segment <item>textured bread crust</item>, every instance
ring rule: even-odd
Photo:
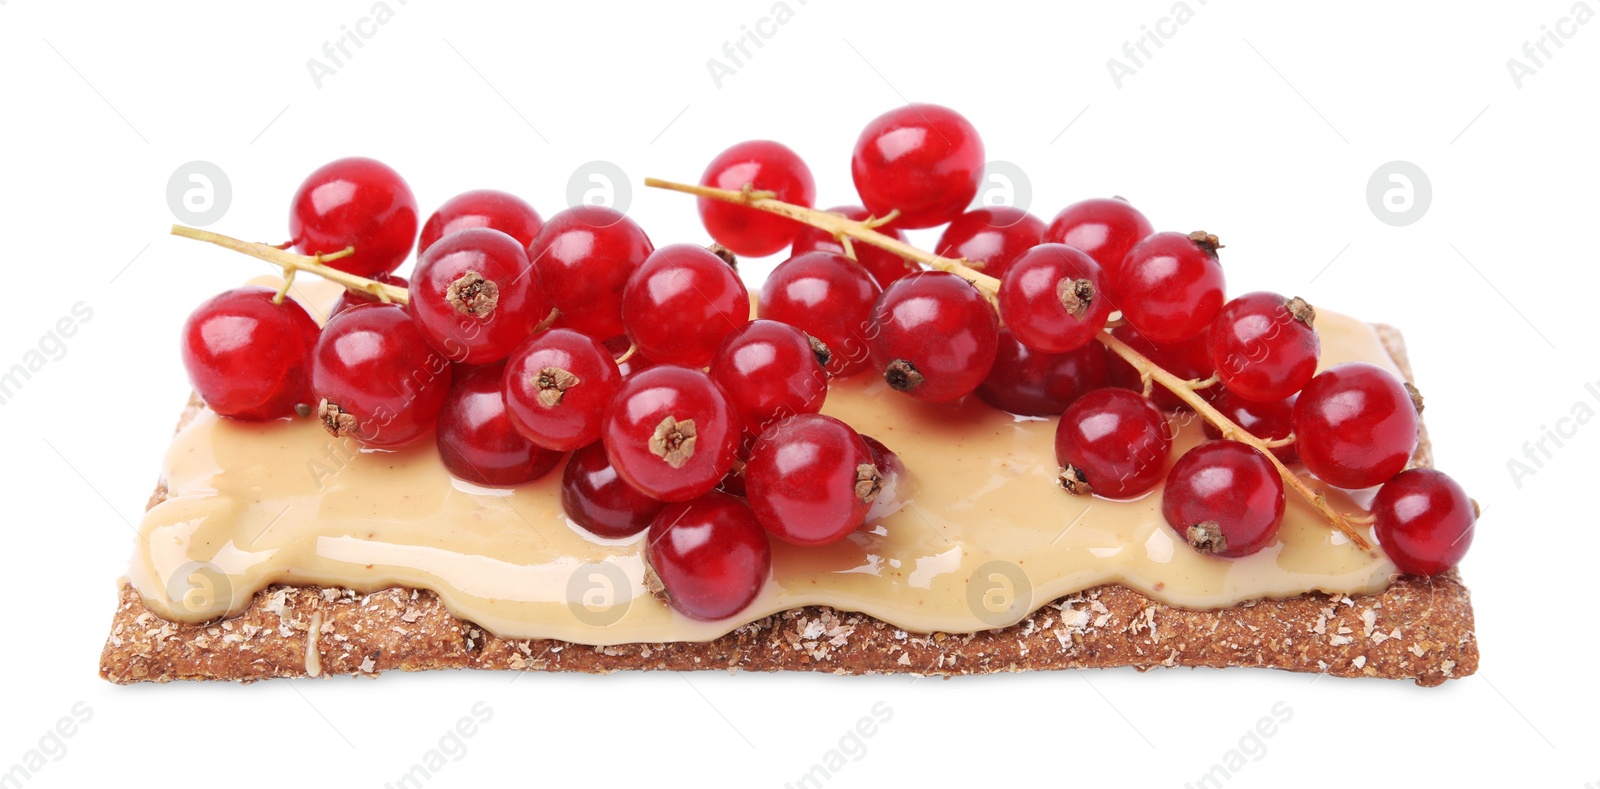
[[[1210,612],[1169,607],[1119,585],[1101,586],[1051,602],[1012,627],[971,634],[912,634],[865,615],[816,606],[790,610],[756,621],[712,642],[632,644],[598,647],[545,639],[505,640],[449,613],[431,592],[399,588],[363,595],[345,589],[272,587],[260,592],[241,616],[203,626],[166,622],[147,610],[138,594],[124,582],[100,668],[101,677],[116,683],[194,679],[251,681],[272,678],[471,668],[604,673],[621,670],[825,671],[840,674],[906,673],[947,676],[1012,671],[1132,666],[1141,670],[1159,666],[1262,667],[1356,677],[1411,679],[1426,687],[1476,672],[1478,653],[1469,594],[1455,570],[1432,578],[1399,577],[1380,595],[1336,596],[1314,593],[1282,600],[1262,600]],[[1411,372],[1397,331],[1379,326],[1383,340],[1408,379]],[[1416,460],[1430,464],[1425,435]]]

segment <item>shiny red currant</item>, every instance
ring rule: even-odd
[[[318,417],[330,434],[341,438],[348,437],[374,448],[394,448],[413,442],[433,428],[452,381],[451,363],[426,342],[406,310],[373,304],[355,306],[331,318],[322,331],[314,348],[312,388],[318,403]]]
[[[928,271],[896,282],[884,291],[873,311],[873,331],[868,343],[872,361],[892,388],[927,402],[948,402],[971,394],[987,376],[994,363],[999,325],[993,309],[970,283],[956,275],[940,271]]]
[[[724,340],[710,365],[709,374],[722,388],[740,418],[744,431],[758,435],[772,425],[800,414],[812,414],[819,410],[827,394],[827,378],[823,366],[831,354],[826,346],[789,325],[771,320],[756,320],[737,329]]]
[[[416,239],[419,219],[416,201],[408,185],[395,171],[377,160],[354,157],[334,161],[315,170],[298,188],[292,200],[289,221],[290,234],[297,251],[307,255],[334,253],[353,246],[355,253],[327,264],[334,268],[362,276],[393,272],[408,256]]]
[[[451,474],[470,483],[495,487],[517,486],[545,476],[562,460],[564,453],[539,447],[515,430],[509,418],[501,391],[503,364],[458,368],[438,416],[436,439],[441,460]]]
[[[1128,499],[1144,493],[1160,482],[1172,445],[1173,432],[1164,415],[1148,400],[1124,388],[1102,388],[1080,397],[1067,408],[1058,424],[1055,439],[1056,456],[1061,467],[1060,485],[1074,495],[1090,493],[1112,499]]]
[[[739,143],[722,152],[709,164],[700,181],[702,185],[737,191],[746,189],[774,192],[779,201],[811,207],[815,200],[815,188],[811,172],[799,155],[780,143],[768,140],[757,140]],[[738,255],[757,257],[774,254],[790,244],[802,226],[793,220],[767,212],[718,200],[698,198],[698,207],[702,222],[712,238]]]
[[[1252,401],[1239,397],[1221,386],[1201,391],[1210,404],[1225,417],[1255,437],[1268,441],[1288,438],[1293,432],[1293,410],[1297,397],[1293,395],[1282,400],[1267,402]],[[1298,453],[1294,442],[1281,446],[1273,447],[1271,451],[1284,464],[1298,463]],[[1223,437],[1218,429],[1208,422],[1203,422],[1204,431],[1209,438],[1218,439]]]
[[[551,329],[537,335],[515,351],[507,361],[502,391],[511,423],[520,434],[539,446],[556,451],[575,450],[599,440],[604,411],[621,386],[622,378],[611,354],[599,343],[585,335],[566,329]]]
[[[1202,232],[1188,234],[1161,232],[1147,237],[1133,247],[1113,275],[1110,290],[1128,322],[1155,343],[1173,343],[1191,339],[1205,330],[1222,307],[1224,296],[1224,275],[1216,253],[1221,246],[1216,237]]]
[[[963,116],[951,109],[931,104],[913,104],[881,114],[867,125],[855,144],[851,167],[854,183],[866,208],[880,218],[897,209],[901,212],[896,222],[902,228],[927,228],[950,222],[960,215],[975,197],[981,182],[985,149],[975,127]]]
[[[1299,395],[1293,414],[1297,448],[1301,460],[1314,475],[1332,486],[1349,489],[1359,489],[1381,484],[1402,471],[1409,462],[1419,441],[1419,398],[1391,373],[1372,364],[1354,362],[1336,365],[1315,376]]]
[[[628,338],[648,357],[661,363],[700,368],[709,364],[722,340],[737,328],[749,322],[751,309],[747,290],[735,271],[720,257],[700,246],[676,243],[656,250],[629,278],[622,299],[622,319]]]
[[[1075,248],[1059,244],[1040,244],[1027,251],[1012,263],[1001,279],[998,295],[1000,313],[1016,339],[1032,349],[1047,353],[1062,353],[1078,349],[1091,342],[1104,327],[1113,308],[1104,293],[1101,268],[1090,256]]]
[[[1207,344],[1207,336],[1203,333],[1183,342],[1157,345],[1125,323],[1111,330],[1112,335],[1121,340],[1162,368],[1185,380],[1205,380],[1213,375]],[[1137,370],[1119,356],[1112,353],[1110,360],[1112,381],[1115,385],[1142,393],[1143,385]],[[1152,386],[1154,403],[1161,409],[1168,411],[1184,411],[1189,409],[1185,403],[1158,382]]]
[[[673,608],[690,618],[709,621],[729,618],[746,608],[760,592],[771,572],[771,548],[768,538],[749,506],[742,500],[724,493],[711,492],[687,502],[668,505],[657,514],[648,531],[646,556]]]
[[[1257,292],[1238,297],[1226,303],[1211,325],[1208,336],[1208,354],[1221,381],[1236,395],[1245,399],[1266,402],[1279,401],[1301,390],[1316,373],[1321,346],[1319,337],[1313,326],[1315,314],[1311,306],[1299,298],[1287,299],[1276,293]]]
[[[545,223],[529,248],[529,256],[552,303],[562,313],[555,326],[575,330],[600,340],[622,335],[622,293],[630,276],[655,249],[640,226],[623,214],[607,207],[584,205],[556,213]]]
[[[481,189],[466,192],[447,200],[423,225],[418,246],[419,253],[424,253],[439,239],[458,231],[473,228],[487,228],[507,233],[526,250],[542,227],[542,219],[533,207],[515,195],[491,189]]]
[[[709,376],[697,370],[663,364],[635,374],[625,381],[603,416],[602,436],[612,465],[630,485],[661,501],[685,501],[712,490],[733,464],[740,434],[738,417],[723,391]]]
[[[743,472],[749,504],[763,526],[775,537],[798,545],[823,545],[841,540],[861,525],[884,481],[873,460],[871,450],[856,432],[840,420],[820,414],[802,414],[777,423],[760,435]]]
[[[1042,241],[1046,226],[1041,219],[1023,210],[1007,206],[997,206],[971,210],[954,219],[944,231],[935,247],[937,254],[943,257],[982,263],[981,272],[993,277],[1002,278],[1014,260]]]
[[[311,390],[312,352],[318,338],[319,326],[299,303],[289,298],[274,304],[275,289],[257,286],[246,286],[227,291],[202,303],[188,318],[183,329],[182,359],[193,389],[211,409],[222,416],[254,421],[293,416],[297,405],[313,403]]]
[[[1221,440],[1201,444],[1183,455],[1173,467],[1163,488],[1162,512],[1167,522],[1191,547],[1204,554],[1222,557],[1241,557],[1255,553],[1274,542],[1284,515],[1285,499],[1282,479],[1270,462],[1257,450],[1241,442]]]
[[[1441,573],[1457,565],[1470,548],[1478,514],[1478,507],[1452,478],[1431,468],[1413,468],[1400,473],[1380,488],[1372,504],[1376,536],[1384,551],[1403,573],[1426,576]]]
[[[665,505],[628,485],[610,464],[603,444],[595,442],[572,453],[564,470],[562,484],[562,509],[573,522],[596,536],[607,539],[622,539],[638,533],[649,527],[653,518]]]
[[[848,376],[870,368],[867,337],[872,333],[872,310],[882,291],[865,269],[841,255],[827,252],[811,252],[797,255],[777,266],[764,281],[760,295],[760,314],[765,318],[786,323],[816,338],[829,348],[830,357],[824,368],[834,376]]]
[[[1076,350],[1060,354],[1045,354],[1030,349],[1018,342],[1005,327],[999,333],[997,356],[990,373],[975,392],[979,399],[997,409],[1024,416],[1059,416],[1071,403],[1088,392],[1109,385],[1109,359],[1105,346],[1097,342],[1092,342]]]
[[[1115,283],[1120,265],[1133,246],[1153,232],[1151,224],[1145,216],[1125,200],[1118,198],[1093,198],[1070,205],[1057,214],[1044,233],[1043,241],[1064,244],[1080,249],[1095,259],[1106,273],[1108,283]]]
[[[420,259],[409,284],[410,310],[428,342],[455,362],[482,364],[502,360],[531,336],[536,326],[547,317],[551,309],[540,280],[532,270],[523,247],[511,237],[496,230],[477,228],[455,232],[435,243]]]
[[[896,254],[864,242],[852,241],[852,250],[856,260],[871,276],[881,288],[920,269],[918,265]],[[791,247],[791,257],[798,257],[807,252],[819,251],[843,255],[845,251],[843,244],[828,231],[806,225],[801,228]],[[871,217],[871,213],[859,206],[838,206],[827,210],[853,220],[862,221]],[[876,227],[877,232],[903,242],[906,238],[905,234],[891,224]]]

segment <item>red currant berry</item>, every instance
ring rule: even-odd
[[[1103,294],[1101,267],[1088,255],[1074,248],[1058,244],[1042,244],[1034,247],[1014,261],[1001,279],[997,300],[1001,314],[1017,340],[1031,348],[1046,353],[1062,353],[1074,350],[1094,341],[1094,337],[1103,329],[1112,310],[1111,301]]]
[[[248,285],[224,292],[204,302],[188,317],[183,330],[182,359],[195,393],[218,415],[246,420],[268,420],[294,415],[295,406],[312,402],[311,386],[312,350],[318,339],[319,327],[300,304],[290,298],[274,304],[275,289]]]
[[[622,293],[630,276],[654,250],[650,240],[638,225],[621,213],[606,207],[586,205],[564,210],[554,215],[545,223],[529,248],[529,255],[553,304],[562,313],[555,326],[574,330],[602,340],[623,334],[622,311]]]
[[[331,435],[352,438],[369,447],[394,448],[413,442],[433,428],[453,377],[450,362],[425,341],[407,311],[377,305],[357,305],[331,318],[319,336],[313,355],[313,397],[319,399],[318,417]]]
[[[563,510],[573,522],[596,536],[607,539],[619,539],[629,537],[648,528],[653,518],[666,505],[629,486],[610,464],[603,444],[596,442],[572,453],[563,474],[561,499]]]
[[[722,152],[710,163],[701,178],[701,185],[737,191],[746,189],[775,192],[777,200],[810,207],[815,199],[815,188],[811,172],[799,155],[782,144],[767,139],[739,143]],[[801,225],[793,220],[774,214],[720,200],[698,198],[698,207],[702,222],[712,238],[738,255],[757,257],[775,254],[792,242]]]
[[[623,325],[630,340],[648,357],[661,363],[700,368],[708,366],[719,344],[729,333],[750,321],[751,306],[746,288],[734,270],[720,257],[702,247],[676,243],[657,250],[630,276],[622,298]]]
[[[823,545],[843,539],[860,526],[881,488],[882,476],[873,462],[870,448],[852,428],[835,418],[818,414],[804,414],[780,422],[762,433],[743,471],[750,505],[762,525],[776,538],[799,545]]]
[[[981,183],[985,149],[975,127],[960,114],[945,107],[928,104],[914,104],[888,111],[869,123],[856,141],[852,161],[852,178],[866,208],[879,217],[899,209],[898,224],[904,228],[927,228],[950,222],[960,215],[975,197]]]
[[[312,172],[298,188],[292,200],[289,222],[290,235],[297,250],[305,255],[330,254],[354,246],[354,254],[328,263],[333,268],[363,276],[392,272],[409,256],[418,232],[418,209],[413,193],[400,175],[383,163],[371,159],[355,157],[336,160]]]
[[[1313,327],[1314,309],[1300,298],[1287,299],[1275,293],[1255,292],[1234,299],[1225,305],[1212,323],[1208,336],[1208,353],[1221,382],[1240,398],[1264,402],[1279,401],[1301,390],[1316,373],[1320,351],[1320,338]]]
[[[1007,328],[1002,328],[999,334],[997,356],[990,373],[975,393],[984,402],[997,409],[1024,416],[1059,416],[1071,403],[1088,392],[1109,385],[1109,359],[1104,345],[1092,342],[1076,350],[1060,354],[1045,354],[1030,349],[1018,342]]]
[[[622,379],[613,357],[602,345],[589,337],[570,330],[553,329],[538,334],[512,354],[507,361],[503,392],[509,417],[516,430],[538,446],[557,451],[572,451],[599,440],[603,413],[620,387]]]
[[[505,192],[489,189],[482,189],[465,192],[446,201],[423,225],[418,246],[419,253],[424,253],[439,239],[458,231],[474,228],[489,228],[505,233],[515,239],[526,250],[542,227],[543,222],[536,210],[520,198]]]
[[[920,269],[917,264],[888,251],[860,241],[853,241],[851,247],[856,261],[864,268],[881,288]],[[802,227],[796,236],[791,248],[791,257],[798,257],[807,252],[819,251],[843,255],[845,251],[843,244],[828,231],[806,225]],[[828,209],[829,213],[838,214],[852,220],[861,221],[868,219],[872,215],[866,209],[856,206],[839,206]],[[903,232],[891,226],[885,225],[876,228],[877,232],[903,242],[907,240]]]
[[[347,289],[341,293],[329,315],[330,317],[359,304],[380,304],[384,303],[376,296],[365,291]],[[380,274],[370,278],[377,282],[405,289],[409,287],[409,279],[400,276],[389,274]],[[403,308],[406,306],[395,301],[389,303]]]
[[[1023,210],[1007,206],[999,206],[971,210],[954,219],[944,231],[935,247],[938,255],[947,258],[981,262],[983,274],[1002,279],[1014,259],[1042,242],[1046,226],[1041,219]]]
[[[1133,246],[1153,232],[1153,228],[1144,215],[1122,198],[1093,198],[1070,205],[1059,212],[1044,233],[1043,242],[1064,244],[1082,250],[1097,261],[1105,272],[1108,283],[1114,289],[1120,265]]]
[[[947,402],[969,395],[984,381],[993,365],[997,347],[998,321],[993,309],[970,283],[955,274],[931,270],[893,283],[881,296],[872,314],[875,334],[868,339],[871,358],[891,387],[926,402]]]
[[[1380,488],[1372,504],[1376,536],[1384,551],[1403,573],[1428,576],[1443,572],[1458,564],[1470,547],[1478,512],[1477,506],[1457,483],[1447,475],[1429,468],[1413,468],[1400,473]]]
[[[722,390],[707,375],[697,370],[663,365],[637,373],[625,381],[603,416],[602,435],[611,463],[630,485],[661,501],[685,501],[712,490],[732,466],[740,435],[738,417]]]
[[[511,423],[501,391],[504,370],[502,363],[458,369],[438,416],[436,439],[441,461],[451,474],[473,484],[497,487],[517,486],[545,476],[561,461],[564,453],[539,447],[517,432]]]
[[[1212,406],[1224,416],[1252,435],[1266,441],[1272,441],[1289,437],[1293,432],[1293,410],[1297,397],[1293,395],[1282,400],[1267,402],[1250,401],[1240,397],[1223,387],[1219,386],[1201,392]],[[1298,453],[1294,443],[1271,448],[1273,453],[1284,464],[1298,463]],[[1220,431],[1208,422],[1203,424],[1205,434],[1211,439],[1219,439],[1223,437]]]
[[[1207,346],[1207,337],[1203,333],[1189,340],[1158,346],[1129,326],[1125,324],[1112,329],[1112,335],[1121,340],[1162,368],[1181,378],[1192,381],[1209,379],[1213,374]],[[1115,385],[1138,392],[1143,392],[1143,384],[1137,370],[1119,356],[1114,354],[1110,358],[1112,380]],[[1189,410],[1187,404],[1158,383],[1153,385],[1153,400],[1160,409],[1170,411]]]
[[[1148,491],[1160,481],[1172,444],[1172,430],[1163,414],[1145,398],[1124,389],[1104,388],[1085,394],[1067,408],[1058,424],[1055,439],[1056,456],[1062,469],[1059,483],[1074,495],[1090,493],[1113,499],[1127,499]]]
[[[532,271],[523,248],[512,237],[495,230],[479,228],[455,232],[432,245],[418,263],[409,286],[410,310],[427,341],[455,362],[482,364],[504,359],[533,333],[536,326],[548,316],[551,308],[538,276]]]
[[[1368,363],[1345,363],[1334,366],[1317,375],[1301,392],[1294,409],[1293,418],[1298,452],[1307,469],[1327,484],[1346,489],[1362,489],[1383,483],[1402,471],[1415,453],[1419,438],[1418,408],[1411,392],[1390,372]]]
[[[740,418],[744,430],[757,435],[773,424],[799,414],[813,414],[821,408],[827,392],[827,379],[823,367],[831,353],[825,346],[787,324],[771,320],[757,320],[737,329],[724,340],[710,366],[709,374],[721,386]]]
[[[1199,232],[1186,235],[1163,231],[1147,237],[1134,246],[1115,273],[1110,289],[1128,321],[1142,334],[1157,343],[1173,343],[1191,339],[1205,330],[1222,307],[1224,295],[1224,277],[1217,255],[1220,245],[1215,236]]]
[[[1184,454],[1173,467],[1163,489],[1162,513],[1170,526],[1198,552],[1221,557],[1240,557],[1252,554],[1271,544],[1276,538],[1285,510],[1283,480],[1268,460],[1257,450],[1241,442],[1222,440],[1204,443]]]
[[[664,588],[670,606],[690,618],[709,621],[729,618],[750,605],[765,584],[771,571],[771,546],[766,535],[747,503],[727,494],[712,492],[690,501],[666,506],[653,520],[647,538],[647,560]]]
[[[865,269],[841,255],[825,252],[813,252],[796,255],[775,268],[763,284],[760,296],[760,313],[763,317],[788,324],[816,338],[828,347],[831,355],[825,369],[834,376],[847,376],[870,368],[867,337],[871,333],[872,311],[882,291]]]

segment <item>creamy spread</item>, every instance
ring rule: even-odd
[[[1355,548],[1291,493],[1278,543],[1244,559],[1204,557],[1187,546],[1161,516],[1161,491],[1130,502],[1071,496],[1057,486],[1053,441],[1055,420],[1017,418],[977,404],[934,406],[920,403],[865,375],[832,383],[823,411],[882,441],[900,456],[908,473],[889,482],[865,525],[839,544],[805,548],[773,541],[773,573],[754,603],[732,620],[699,623],[675,612],[646,589],[642,534],[627,540],[599,540],[566,519],[559,502],[561,470],[516,489],[487,489],[456,480],[442,466],[431,438],[397,452],[370,452],[328,435],[313,418],[255,424],[226,420],[205,409],[177,434],[162,468],[168,498],[144,515],[129,578],[152,612],[169,619],[197,623],[240,612],[268,584],[319,585],[367,592],[395,586],[433,590],[452,613],[506,638],[556,638],[584,644],[708,640],[776,612],[812,604],[862,612],[912,632],[969,632],[1007,625],[1060,596],[1101,584],[1119,583],[1172,606],[1204,609],[1313,591],[1358,595],[1384,589],[1396,568],[1379,552]],[[1323,366],[1361,360],[1396,369],[1371,327],[1343,316],[1318,312]],[[1193,419],[1179,428],[1170,462],[1205,437]],[[1328,492],[1335,507],[1354,511],[1355,503],[1338,491]]]

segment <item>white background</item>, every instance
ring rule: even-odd
[[[137,784],[381,786],[397,779],[481,700],[494,715],[430,786],[508,778],[527,786],[573,779],[780,787],[796,781],[880,701],[894,714],[827,786],[996,784],[1000,775],[1034,775],[1055,785],[1170,785],[1197,781],[1281,701],[1293,716],[1226,786],[1328,785],[1405,778],[1579,787],[1600,781],[1594,716],[1594,505],[1600,427],[1561,423],[1572,435],[1534,474],[1515,481],[1506,464],[1581,403],[1600,411],[1584,382],[1600,382],[1595,353],[1596,74],[1600,74],[1600,23],[1583,25],[1518,87],[1506,62],[1574,9],[1568,0],[1500,5],[1358,3],[1297,5],[1210,0],[1117,86],[1106,62],[1172,12],[1170,0],[1145,0],[1096,9],[1081,4],[901,6],[810,0],[719,88],[705,62],[771,12],[772,2],[471,4],[410,0],[319,88],[306,62],[372,11],[369,0],[281,4],[0,2],[0,207],[9,295],[1,312],[0,369],[19,362],[79,300],[94,312],[65,348],[2,406],[4,496],[5,714],[0,716],[0,775],[80,701],[93,715],[27,786],[86,785],[118,776]],[[1262,671],[1110,671],[932,680],[707,674],[588,677],[462,673],[232,685],[111,686],[95,676],[115,588],[187,385],[177,354],[178,327],[200,300],[266,270],[244,258],[168,237],[167,178],[192,159],[220,165],[233,185],[231,208],[212,230],[280,241],[292,189],[310,169],[340,155],[373,155],[405,173],[426,212],[456,191],[487,186],[517,191],[548,216],[566,205],[568,176],[592,159],[616,163],[633,181],[630,211],[658,243],[705,240],[688,198],[643,190],[644,175],[693,180],[716,151],[743,138],[780,138],[809,160],[823,205],[856,202],[847,172],[850,147],[867,119],[909,100],[941,102],[965,113],[982,131],[990,159],[1015,163],[1031,180],[1031,210],[1044,217],[1083,196],[1127,195],[1163,229],[1219,232],[1232,292],[1270,288],[1405,330],[1440,464],[1488,507],[1463,573],[1473,591],[1483,658],[1479,675],[1437,689]],[[1392,159],[1416,163],[1430,178],[1433,200],[1419,222],[1398,228],[1377,221],[1365,195],[1369,176]],[[754,282],[777,257],[744,268]]]

